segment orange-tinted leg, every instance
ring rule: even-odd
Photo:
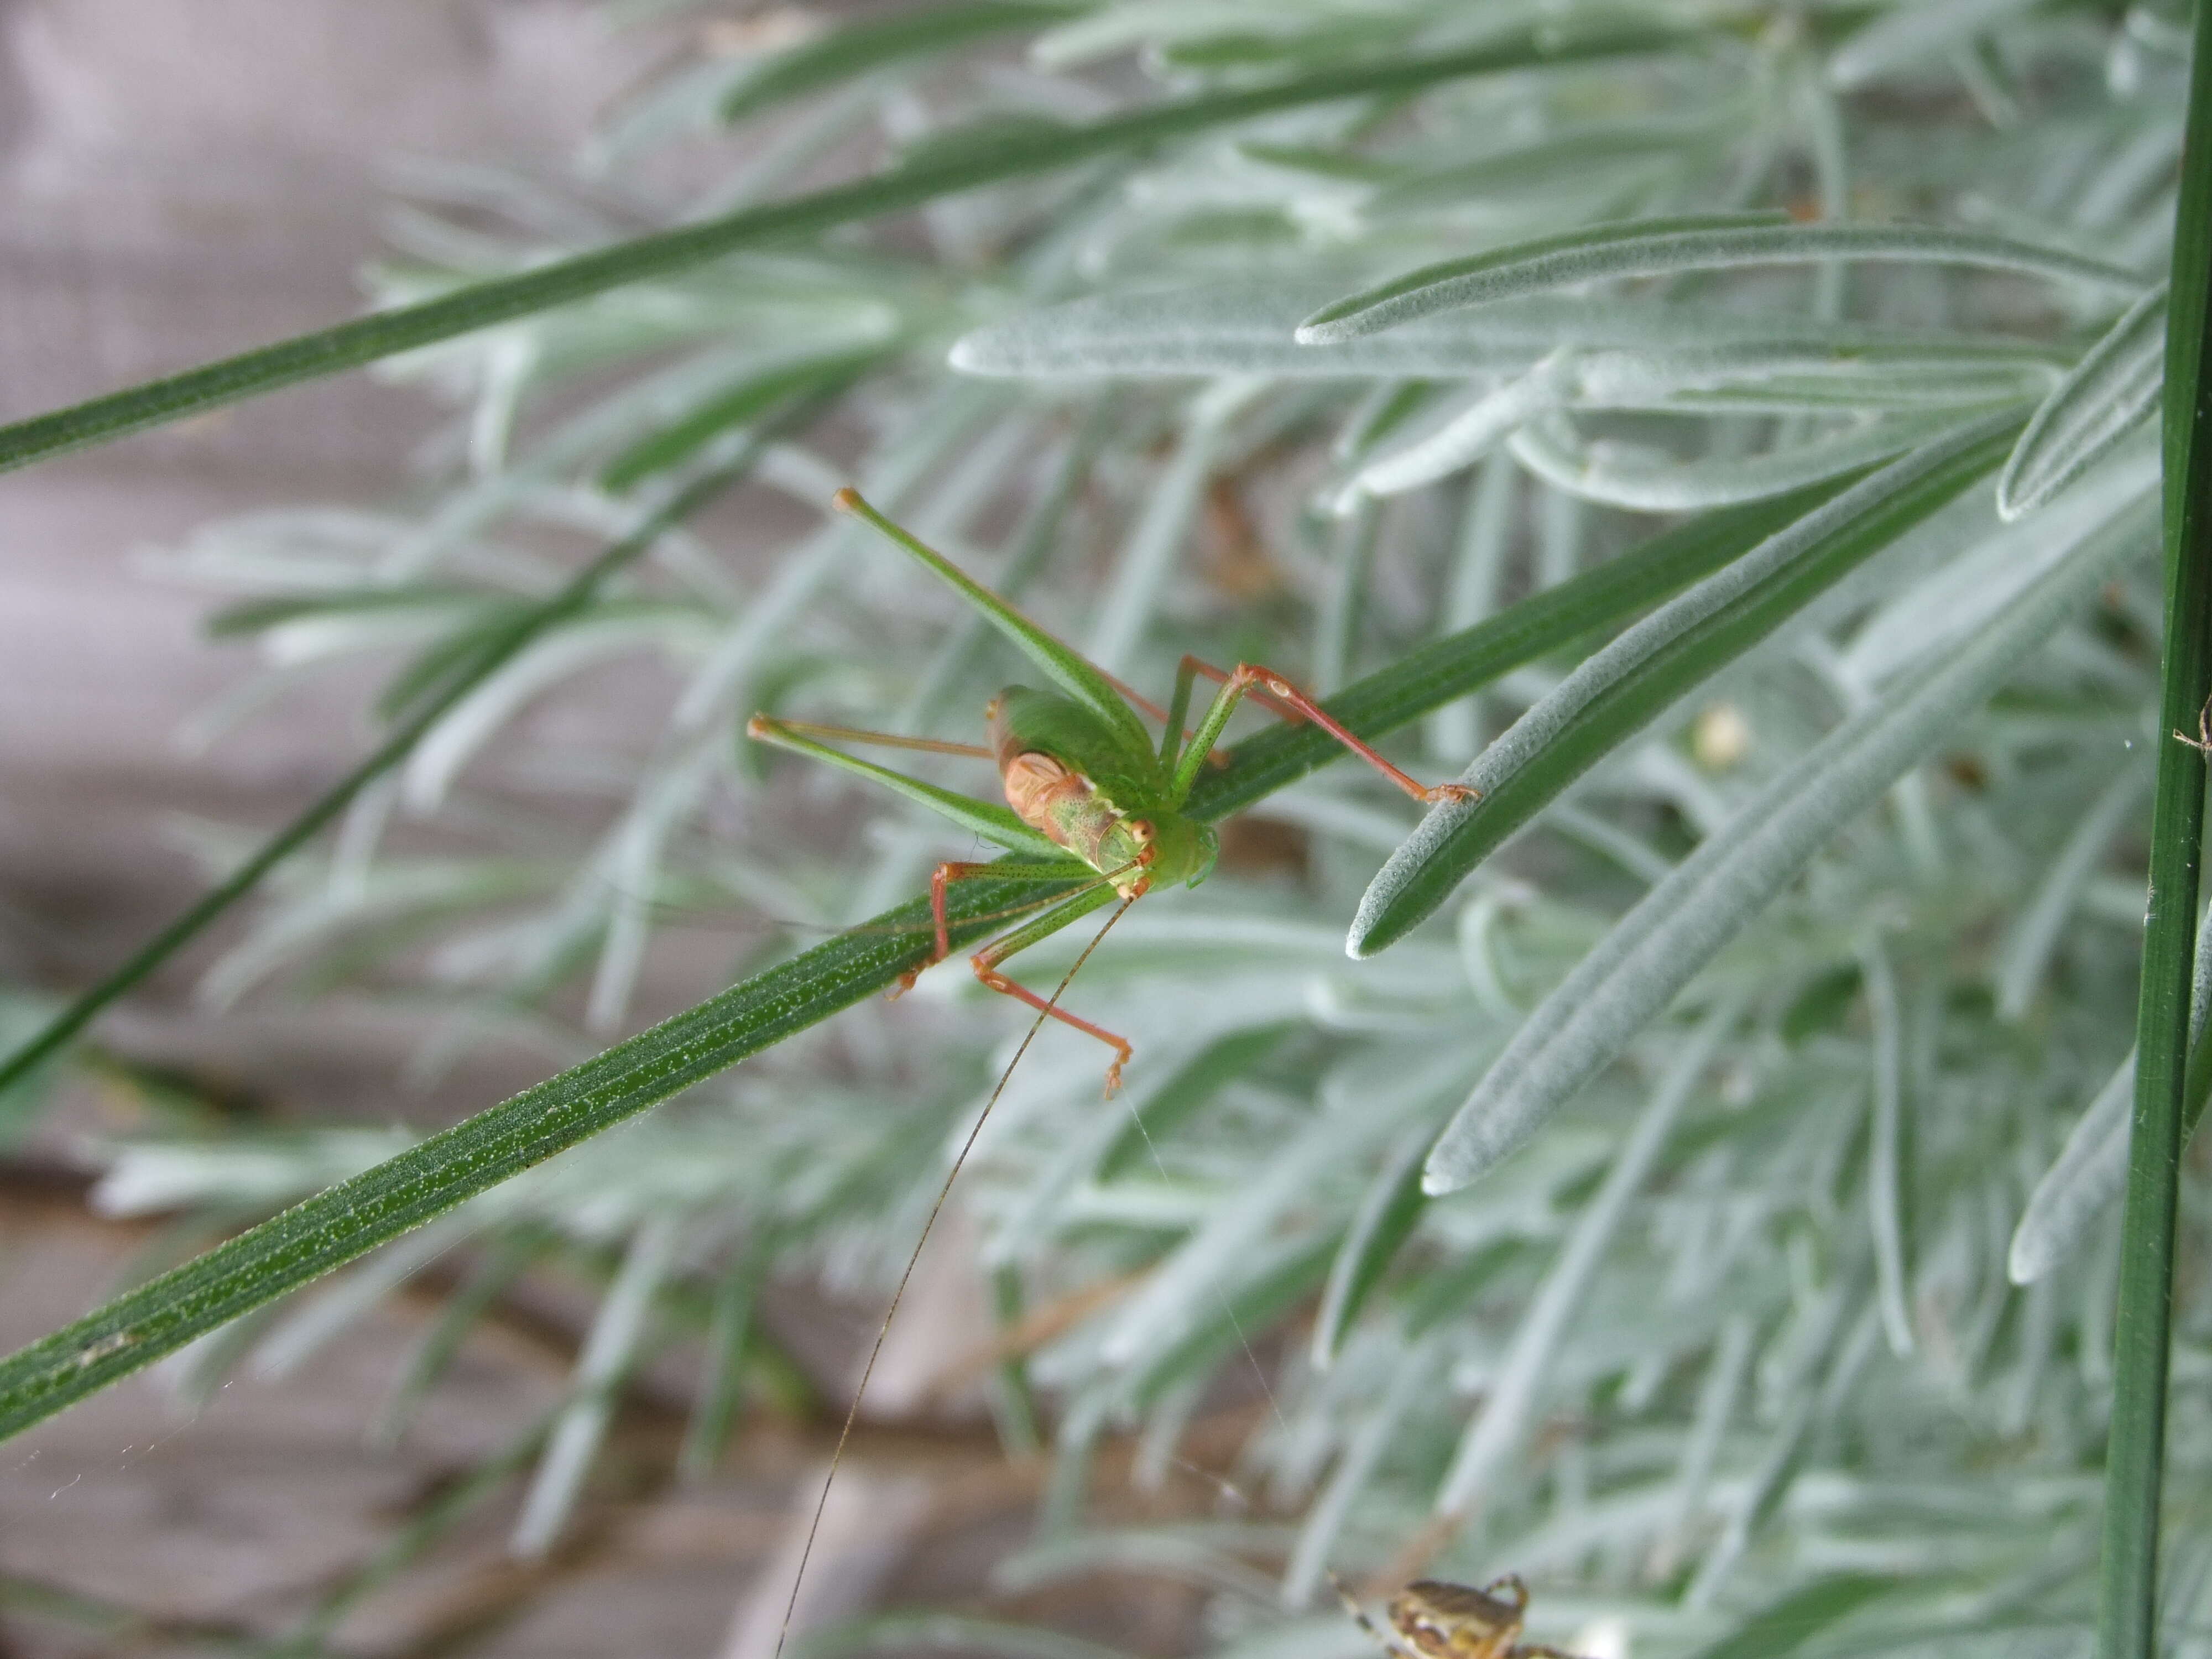
[[[921,974],[945,959],[951,952],[946,904],[946,889],[951,882],[1004,872],[995,871],[993,865],[981,863],[949,861],[940,862],[933,872],[930,884],[930,896],[933,930],[933,950],[928,959],[918,967],[902,974],[887,994],[892,1000],[913,988]]]
[[[1133,1048],[1127,1040],[1077,1015],[997,972],[998,964],[1021,945],[1011,937],[978,951],[970,960],[976,978],[988,988],[1017,1000],[1033,1009],[1105,1043],[1115,1051],[1116,1056],[1106,1073],[1105,1093],[1109,1098],[1120,1089],[1121,1068],[1132,1060]]]
[[[1178,673],[1200,675],[1219,683],[1238,695],[1251,695],[1282,718],[1291,721],[1311,720],[1413,798],[1430,805],[1443,800],[1464,801],[1478,798],[1480,792],[1467,785],[1454,782],[1425,787],[1336,721],[1288,679],[1263,666],[1241,662],[1233,672],[1224,672],[1191,655],[1185,655]]]

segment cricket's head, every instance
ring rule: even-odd
[[[1151,854],[1145,869],[1151,886],[1158,887],[1178,883],[1189,886],[1198,885],[1212,871],[1218,852],[1218,836],[1212,826],[1170,811],[1128,819],[1121,830],[1130,838],[1129,852],[1133,857],[1149,848]]]

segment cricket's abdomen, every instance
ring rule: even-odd
[[[1141,867],[1132,867],[1143,842],[1133,836],[1127,817],[1098,793],[1092,781],[1054,756],[1037,750],[1025,750],[999,757],[1008,805],[1022,820],[1101,873],[1116,876],[1115,887],[1126,896],[1145,875]]]

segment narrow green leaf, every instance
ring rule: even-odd
[[[1802,1650],[1831,1627],[1868,1603],[1897,1589],[1897,1579],[1852,1571],[1823,1578],[1767,1604],[1723,1638],[1700,1650],[1693,1659],[1776,1659]]]
[[[2147,915],[2137,1012],[2136,1087],[2114,1333],[2114,1388],[2107,1449],[2097,1645],[2101,1659],[2151,1659],[2158,1649],[2160,1523],[2182,1129],[2185,1113],[2189,1008],[2206,788],[2206,756],[2191,743],[2212,688],[2212,6],[2197,8],[2166,335],[2162,429],[2166,617]]]
[[[918,899],[873,919],[866,930],[830,940],[284,1212],[0,1362],[0,1437],[34,1423],[223,1323],[357,1257],[468,1199],[837,1012],[878,994],[925,962],[931,949],[927,901]],[[1729,510],[1679,528],[1461,633],[1428,646],[1328,701],[1331,712],[1363,736],[1379,737],[1595,629],[1607,628],[1742,552],[1822,498],[1818,491]],[[1343,756],[1341,746],[1310,726],[1284,727],[1239,745],[1231,765],[1202,778],[1189,809],[1208,818],[1223,817]],[[947,898],[955,944],[982,937],[993,925],[978,920],[1039,896],[1034,879],[963,882]],[[101,1005],[9,1062],[11,1077],[65,1040]],[[310,826],[262,862],[263,870],[313,832]]]
[[[1070,15],[1068,5],[1042,0],[968,0],[963,3],[906,9],[840,27],[750,64],[724,94],[717,111],[723,121],[733,123],[753,116],[777,104],[901,61],[943,52],[994,35],[1062,21]]]
[[[1316,1319],[1312,1346],[1312,1362],[1317,1370],[1327,1370],[1340,1351],[1344,1338],[1400,1248],[1411,1236],[1428,1200],[1419,1181],[1431,1134],[1425,1127],[1401,1139],[1370,1185],[1332,1263]]]
[[[832,395],[891,354],[889,345],[805,359],[750,375],[722,389],[674,422],[637,441],[606,464],[600,475],[600,487],[612,493],[624,492],[650,476],[685,462],[720,435],[763,416],[788,398]]]
[[[417,708],[368,758],[103,980],[76,999],[33,1039],[0,1061],[0,1089],[3,1089],[81,1032],[100,1012],[139,983],[268,874],[338,818],[370,783],[408,758],[422,740],[455,706],[546,630],[585,608],[610,577],[643,555],[664,531],[691,515],[730,487],[750,468],[750,450],[692,483],[647,517],[635,532],[611,545],[550,598],[513,616],[504,627],[481,639],[475,655],[448,668],[439,690],[423,695]]]
[[[1479,757],[1462,777],[1482,793],[1479,800],[1434,808],[1374,878],[1361,902],[1346,944],[1349,954],[1362,958],[1384,950],[1436,911],[1474,868],[1589,769],[1692,690],[1801,611],[1804,604],[1992,469],[2010,447],[2013,428],[1986,425],[1902,459],[1818,507],[1741,562],[1686,592],[1592,656]]]
[[[2157,408],[2165,370],[2166,291],[2163,285],[2140,299],[2097,342],[2036,411],[1999,478],[1997,501],[2000,514],[2010,520],[2036,509],[2091,467]]]
[[[1322,307],[1299,326],[1300,343],[1328,344],[1399,326],[1440,312],[1595,282],[1764,265],[1875,260],[1932,263],[1999,270],[2137,296],[2147,284],[2133,272],[2061,250],[2039,247],[1993,235],[1913,226],[1792,222],[1783,214],[1687,215],[1584,228],[1424,267]]]
[[[1461,51],[1331,69],[1266,85],[1212,91],[1067,127],[1053,143],[994,147],[984,155],[948,154],[840,185],[645,236],[410,305],[399,307],[0,428],[0,471],[368,362],[753,248],[915,207],[947,195],[1146,147],[1281,110],[1359,97],[1402,95],[1452,79],[1666,51],[1684,45],[1686,37],[1667,28],[1631,23],[1587,31],[1553,23]]]

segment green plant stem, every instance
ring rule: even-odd
[[[204,1334],[840,1010],[878,994],[929,956],[928,903],[921,897],[873,919],[866,930],[832,939],[273,1217],[0,1361],[0,1437],[13,1434]],[[1427,646],[1328,702],[1329,710],[1360,735],[1375,738],[1595,630],[1617,627],[1641,610],[1745,551],[1808,504],[1803,493],[1708,514],[1461,633]],[[1287,784],[1345,751],[1324,734],[1307,726],[1271,732],[1240,747],[1231,765],[1202,777],[1188,810],[1218,817]],[[1036,880],[978,879],[952,888],[947,908],[956,945],[996,931],[990,914],[1039,896]]]
[[[748,471],[758,445],[748,444],[742,456],[698,477],[656,510],[631,534],[610,545],[552,596],[516,615],[506,626],[478,642],[429,696],[367,758],[100,982],[79,996],[27,1042],[0,1062],[0,1089],[7,1088],[70,1041],[102,1011],[143,981],[275,869],[341,816],[367,786],[407,758],[422,738],[462,699],[547,629],[581,610],[610,577],[642,555],[664,532],[697,512]]]
[[[2172,271],[2163,404],[2163,485],[2166,613],[2147,919],[2138,1006],[2138,1055],[2114,1333],[2114,1393],[2107,1452],[2097,1650],[2103,1659],[2151,1659],[2157,1648],[2157,1578],[2176,1221],[2207,757],[2191,743],[2211,687],[2208,629],[2212,629],[2212,366],[2208,361],[2207,307],[2212,307],[2212,7],[2198,6]]]
[[[956,192],[1050,171],[1292,107],[1358,97],[1402,95],[1442,81],[1664,50],[1686,40],[1669,29],[1629,24],[1577,34],[1567,25],[1546,25],[1462,51],[1329,70],[1267,85],[1214,91],[1050,131],[951,132],[933,143],[927,153],[872,177],[646,236],[306,335],[0,428],[0,471],[196,413],[698,265],[738,252],[912,208]]]

